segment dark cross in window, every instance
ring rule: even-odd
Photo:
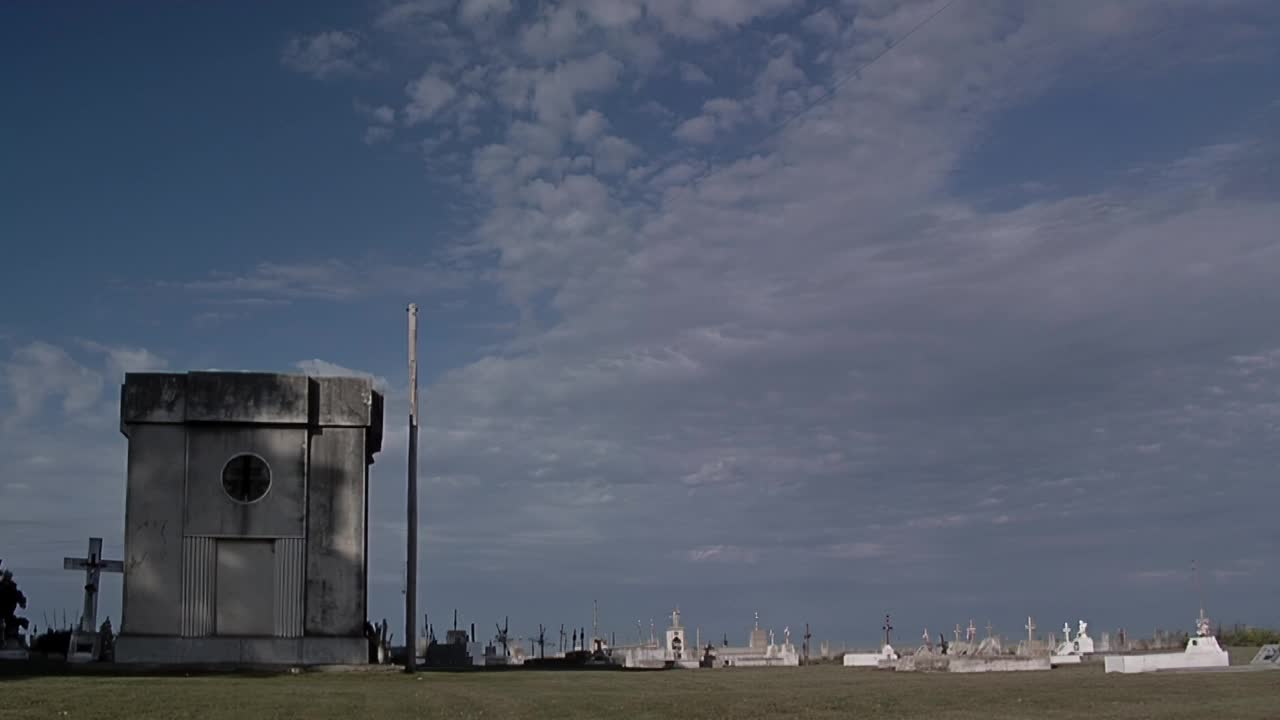
[[[258,499],[265,493],[265,489],[269,482],[267,467],[261,459],[246,453],[235,458],[228,464],[224,478],[224,487],[233,498],[242,502],[251,502]]]

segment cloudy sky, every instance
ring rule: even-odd
[[[421,599],[439,626],[455,606],[483,628],[509,613],[514,633],[590,622],[591,599],[620,640],[679,603],[688,625],[741,641],[757,609],[769,627],[813,625],[815,637],[872,644],[886,610],[909,638],[971,619],[1016,636],[1029,613],[1046,629],[1083,617],[1100,629],[1190,628],[1199,603],[1189,567],[1199,561],[1210,615],[1221,622],[1279,623],[1280,398],[1280,32],[1280,7],[1271,2],[911,0],[565,0],[376,0],[362,3],[8,4],[1,10],[0,213],[0,554],[32,598],[32,614],[78,607],[81,579],[60,566],[95,533],[121,554],[125,443],[116,423],[121,374],[135,370],[236,369],[370,373],[387,389],[389,434],[372,475],[372,615],[400,624],[406,395],[404,304],[420,303],[423,368]],[[119,580],[107,582],[102,613],[118,616]]]

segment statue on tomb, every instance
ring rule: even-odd
[[[114,657],[114,641],[115,637],[109,616],[101,625],[99,631],[99,660],[111,662]]]
[[[11,571],[5,570],[0,577],[0,621],[4,628],[3,635],[0,639],[0,646],[10,640],[18,640],[22,630],[29,627],[29,621],[25,618],[18,618],[15,611],[19,608],[25,609],[27,605],[27,600],[25,596],[18,588]]]
[[[1087,629],[1088,623],[1083,620],[1078,620],[1078,630],[1077,637],[1083,637],[1087,636]]]
[[[790,636],[789,625],[784,627],[784,646],[790,646]]]

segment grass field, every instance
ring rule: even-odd
[[[0,679],[0,718],[93,718],[102,720],[156,718],[375,718],[382,720],[405,718],[737,718],[927,718],[931,720],[1010,718],[1115,720],[1127,718],[1280,718],[1280,672],[1107,676],[1099,666],[1021,673],[959,675],[882,672],[819,666],[802,668],[651,672],[647,673],[522,671],[491,673],[430,673],[408,676],[398,673],[307,674],[266,677],[134,677],[66,676]]]

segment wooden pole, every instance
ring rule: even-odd
[[[407,548],[405,630],[406,654],[406,672],[412,673],[416,671],[416,607],[418,504],[417,499],[418,388],[417,377],[417,304],[409,304],[408,309],[408,350],[410,385],[410,398],[407,485]]]

